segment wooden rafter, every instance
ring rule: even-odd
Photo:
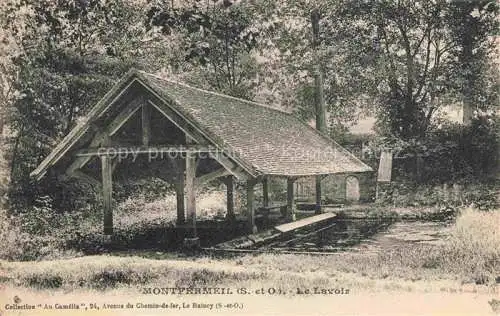
[[[237,177],[238,179],[242,180],[246,180],[249,178],[248,175],[243,168],[242,168],[237,164],[226,157],[225,157],[219,153],[215,153],[217,154],[210,154],[210,157],[214,159],[233,175]]]
[[[201,133],[194,128],[184,123],[184,119],[177,113],[167,106],[165,106],[161,100],[148,100],[148,103],[156,109],[169,120],[187,136],[195,142],[199,144],[207,143],[207,142]]]
[[[232,174],[229,171],[224,168],[221,168],[214,171],[196,178],[195,182],[196,186],[198,186],[211,181],[217,178],[230,175]]]
[[[101,145],[109,136],[114,134],[141,106],[142,98],[136,98],[135,100],[131,101],[127,107],[111,122],[106,129],[98,132],[96,134],[89,145],[90,148],[95,148]],[[92,155],[77,157],[66,170],[66,174],[70,175],[76,170],[81,168],[91,159]]]
[[[144,101],[142,97],[137,97],[128,104],[116,117],[106,128],[106,134],[110,136],[114,135],[137,111],[141,108]]]
[[[175,125],[185,133],[189,138],[194,139],[196,143],[203,144],[216,144],[216,142],[212,141],[209,136],[204,133],[201,129],[191,124],[185,124],[188,120],[177,111],[173,110],[168,104],[168,101],[161,98],[152,90],[146,85],[143,86],[150,92],[148,102],[153,106]],[[232,168],[226,168],[229,169],[235,169],[233,170],[238,173],[231,172],[237,177],[243,180],[248,178],[248,176],[256,176],[255,172],[252,168],[236,157],[234,157],[230,160],[219,154],[218,157],[211,157],[217,160],[220,164],[233,166],[235,164],[231,161],[236,161],[239,166],[239,170]]]
[[[75,155],[79,157],[108,156],[134,154],[172,153],[187,153],[191,154],[216,152],[218,150],[213,149],[208,146],[200,145],[178,145],[176,146],[160,146],[156,147],[152,146],[126,147],[103,147],[97,148],[85,149],[78,151]]]
[[[121,100],[125,99],[131,88],[137,81],[136,76],[137,70],[131,69],[96,105],[89,113],[56,147],[44,160],[30,175],[39,180],[43,177],[49,167],[53,165],[75,145],[89,129],[93,121],[103,113],[105,113],[112,105]]]

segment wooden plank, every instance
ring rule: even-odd
[[[269,185],[268,178],[266,177],[264,177],[262,182],[263,194],[263,205],[264,207],[268,207],[269,205]]]
[[[293,221],[295,220],[295,216],[294,193],[294,179],[291,178],[287,178],[287,215],[288,219]]]
[[[299,220],[289,223],[280,225],[275,227],[275,229],[283,233],[292,231],[306,226],[319,223],[333,218],[336,217],[336,213],[325,213],[317,215],[316,215]]]
[[[102,156],[101,159],[102,179],[103,205],[103,217],[104,235],[113,235],[113,221],[112,198],[112,167],[111,158],[106,156]]]
[[[142,106],[141,116],[142,130],[142,142],[143,146],[148,146],[150,142],[151,134],[151,109],[149,104],[145,103]]]
[[[251,233],[255,233],[257,232],[257,228],[255,224],[255,220],[254,199],[254,188],[256,183],[252,178],[251,180],[247,180],[246,184],[247,196],[247,212],[248,228]]]
[[[187,153],[191,154],[202,153],[209,153],[216,150],[203,145],[178,145],[174,146],[169,146],[147,147],[143,146],[133,147],[108,147],[92,148],[80,150],[74,156],[80,157],[84,157],[101,156],[105,155],[109,156],[131,154],[146,154],[169,153]]]
[[[234,205],[234,176],[230,175],[226,178],[225,184],[226,182],[226,186],[227,212],[226,219],[231,220],[235,220]]]

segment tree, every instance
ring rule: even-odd
[[[495,30],[493,21],[498,9],[496,4],[490,4],[484,23],[476,23],[476,27],[471,29],[470,15],[464,13],[462,6],[468,7],[467,2],[459,2],[441,0],[413,1],[403,1],[386,0],[374,2],[344,1],[335,13],[350,20],[347,30],[352,29],[363,38],[362,43],[373,42],[364,46],[365,50],[358,50],[358,54],[370,61],[364,69],[374,69],[380,82],[377,86],[380,107],[379,118],[383,126],[388,127],[387,131],[404,139],[424,136],[432,122],[433,116],[446,99],[457,95],[456,83],[449,78],[456,78],[457,70],[455,57],[465,42],[473,45],[475,49],[484,46],[492,39],[488,36]],[[484,57],[492,58],[491,51],[483,50]],[[475,57],[466,52],[469,60],[478,60],[479,54]],[[465,65],[467,57],[458,60],[458,64]],[[466,37],[458,41],[457,32]],[[483,7],[474,1],[472,7]],[[473,79],[469,77],[469,83],[461,88],[471,85]],[[478,74],[485,73],[481,69],[475,68]],[[474,43],[466,39],[470,37],[475,38]],[[458,93],[468,94],[465,88]]]
[[[123,19],[122,1],[116,0],[112,2],[99,0],[89,1],[66,1],[62,2],[22,0],[11,5],[12,18],[22,21],[11,26],[21,53],[13,57],[13,62],[19,71],[13,88],[19,92],[19,96],[14,100],[9,122],[14,133],[10,152],[11,182],[11,195],[13,202],[28,202],[36,196],[37,190],[46,191],[51,188],[48,193],[57,195],[55,183],[34,186],[29,179],[29,174],[50,151],[61,138],[65,136],[92,104],[105,93],[117,78],[127,71],[131,65],[123,56],[118,57],[112,46],[114,36],[122,30],[116,20]],[[18,32],[18,25],[24,29],[23,33]],[[114,30],[113,25],[119,27]]]
[[[485,1],[456,1],[434,0],[419,1],[397,0],[363,1],[343,0],[342,1],[316,2],[302,1],[286,2],[280,1],[264,2],[262,12],[272,23],[271,30],[272,42],[270,47],[278,50],[277,57],[270,61],[285,75],[276,79],[272,84],[292,87],[285,101],[293,106],[305,119],[313,117],[312,59],[309,16],[312,9],[318,7],[322,15],[320,26],[321,30],[320,57],[325,79],[325,96],[331,124],[338,127],[355,120],[360,112],[377,113],[379,132],[407,139],[424,136],[442,105],[451,103],[467,94],[467,90],[478,92],[489,86],[488,91],[479,93],[475,103],[486,97],[483,103],[494,105],[496,69],[488,66],[494,58],[490,49],[498,5]],[[472,49],[475,53],[466,58],[462,49],[467,38],[473,38]],[[482,79],[477,82],[477,88],[472,88],[473,78],[469,75],[467,79],[459,74],[472,73]],[[472,61],[475,66],[473,70],[464,71],[464,66]],[[473,18],[471,12],[479,15]]]
[[[492,35],[492,31],[498,28],[498,1],[456,1],[451,3],[447,16],[451,37],[456,44],[455,48],[451,53],[456,58],[452,66],[453,71],[450,81],[455,83],[454,88],[459,95],[458,100],[464,102],[464,123],[471,123],[474,110],[486,111],[488,106],[499,104],[499,78],[498,65],[494,52],[496,44]]]
[[[373,77],[374,70],[368,71],[361,54],[368,43],[360,42],[361,37],[348,28],[348,20],[337,14],[339,3],[331,1],[260,1],[256,20],[262,27],[262,38],[259,42],[260,56],[264,61],[260,75],[265,78],[260,90],[268,91],[267,100],[281,103],[283,107],[293,111],[303,119],[310,121],[316,116],[313,104],[314,96],[314,69],[315,61],[312,44],[311,11],[318,8],[321,14],[320,25],[320,41],[316,51],[323,74],[325,99],[329,132],[333,137],[345,132],[348,125],[353,123],[360,117],[372,111],[373,82],[378,78]],[[343,24],[341,28],[336,24]]]
[[[199,0],[175,7],[170,1],[161,1],[152,5],[147,13],[146,22],[150,28],[159,27],[164,36],[174,38],[180,42],[178,49],[181,53],[175,71],[179,72],[202,73],[201,79],[196,84],[203,85],[209,84],[208,88],[216,90],[234,96],[252,99],[256,64],[252,52],[256,47],[259,34],[258,30],[252,26],[253,11],[251,6],[243,3],[233,4],[229,1],[203,5]],[[187,62],[189,66],[182,65],[183,62]]]
[[[14,34],[11,33],[8,25],[15,22],[11,19],[13,13],[11,9],[7,4],[2,2],[0,5],[0,21],[2,21],[0,29],[0,144],[3,139],[4,133],[4,129],[8,115],[12,102],[16,95],[14,85],[17,75],[18,70],[12,62],[12,57],[16,56],[21,51],[13,38]],[[18,32],[22,32],[22,29],[18,27]]]

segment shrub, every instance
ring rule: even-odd
[[[485,116],[477,118],[468,126],[451,123],[443,124],[428,131],[425,137],[411,139],[404,141],[395,137],[381,137],[369,140],[368,149],[369,156],[377,161],[382,148],[389,148],[394,152],[393,167],[393,180],[413,181],[423,184],[441,184],[447,182],[458,182],[462,183],[475,182],[485,183],[492,181],[497,172],[499,153],[500,135],[497,122],[498,118]]]
[[[65,249],[65,245],[68,235],[60,230],[55,229],[49,234],[41,234],[31,233],[23,230],[23,226],[28,226],[22,224],[23,218],[8,218],[6,210],[0,210],[0,259],[28,261],[29,260],[49,259],[67,257],[71,257],[79,255],[77,252]]]
[[[379,185],[379,193],[377,202],[381,204],[387,204],[399,207],[428,206],[448,207],[463,206],[468,206],[475,207],[482,210],[494,209],[498,207],[497,188],[496,184],[478,184],[458,185],[454,187],[449,184],[445,190],[444,185],[428,185],[404,182],[392,182],[388,184]]]

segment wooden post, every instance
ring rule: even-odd
[[[103,201],[103,222],[104,234],[109,236],[113,234],[113,221],[112,198],[112,165],[110,156],[101,156],[102,183]]]
[[[291,178],[287,178],[287,216],[289,220],[293,221],[295,220],[294,199],[294,183],[295,179]]]
[[[226,219],[230,221],[231,221],[235,220],[234,205],[234,176],[230,175],[226,178],[226,188],[227,206],[227,210]]]
[[[318,52],[318,48],[320,41],[319,34],[320,32],[319,27],[320,13],[318,9],[314,9],[311,13],[311,18],[313,34],[313,39],[312,44],[314,60],[314,71],[315,93],[316,129],[321,132],[326,132],[326,118],[325,109],[324,92],[322,71]],[[322,213],[321,204],[321,184],[322,176],[315,176],[316,194],[316,202],[315,213],[317,214]]]
[[[267,177],[264,177],[263,180],[262,184],[263,190],[263,205],[264,207],[268,207],[269,205],[269,182]]]
[[[183,159],[177,159],[175,162],[176,169],[176,174],[177,182],[175,187],[176,189],[176,194],[177,220],[177,224],[180,225],[185,224],[185,197],[184,192],[185,184],[184,177],[185,167],[185,163]]]
[[[321,186],[322,176],[316,176],[315,179],[315,194],[316,198],[315,211],[316,214],[321,214],[322,212],[322,188]]]
[[[188,153],[185,160],[186,164],[186,171],[185,186],[186,208],[187,222],[192,224],[192,234],[191,238],[197,238],[196,217],[196,190],[195,186],[196,168],[196,157]]]
[[[253,202],[254,202],[254,193],[255,181],[253,180],[247,180],[247,212],[248,224],[250,233],[255,233],[257,232],[257,228],[255,224],[255,214]]]
[[[144,146],[148,146],[150,142],[151,132],[151,121],[150,123],[151,110],[150,105],[146,103],[145,102],[142,106],[141,120],[142,124],[142,142]]]

